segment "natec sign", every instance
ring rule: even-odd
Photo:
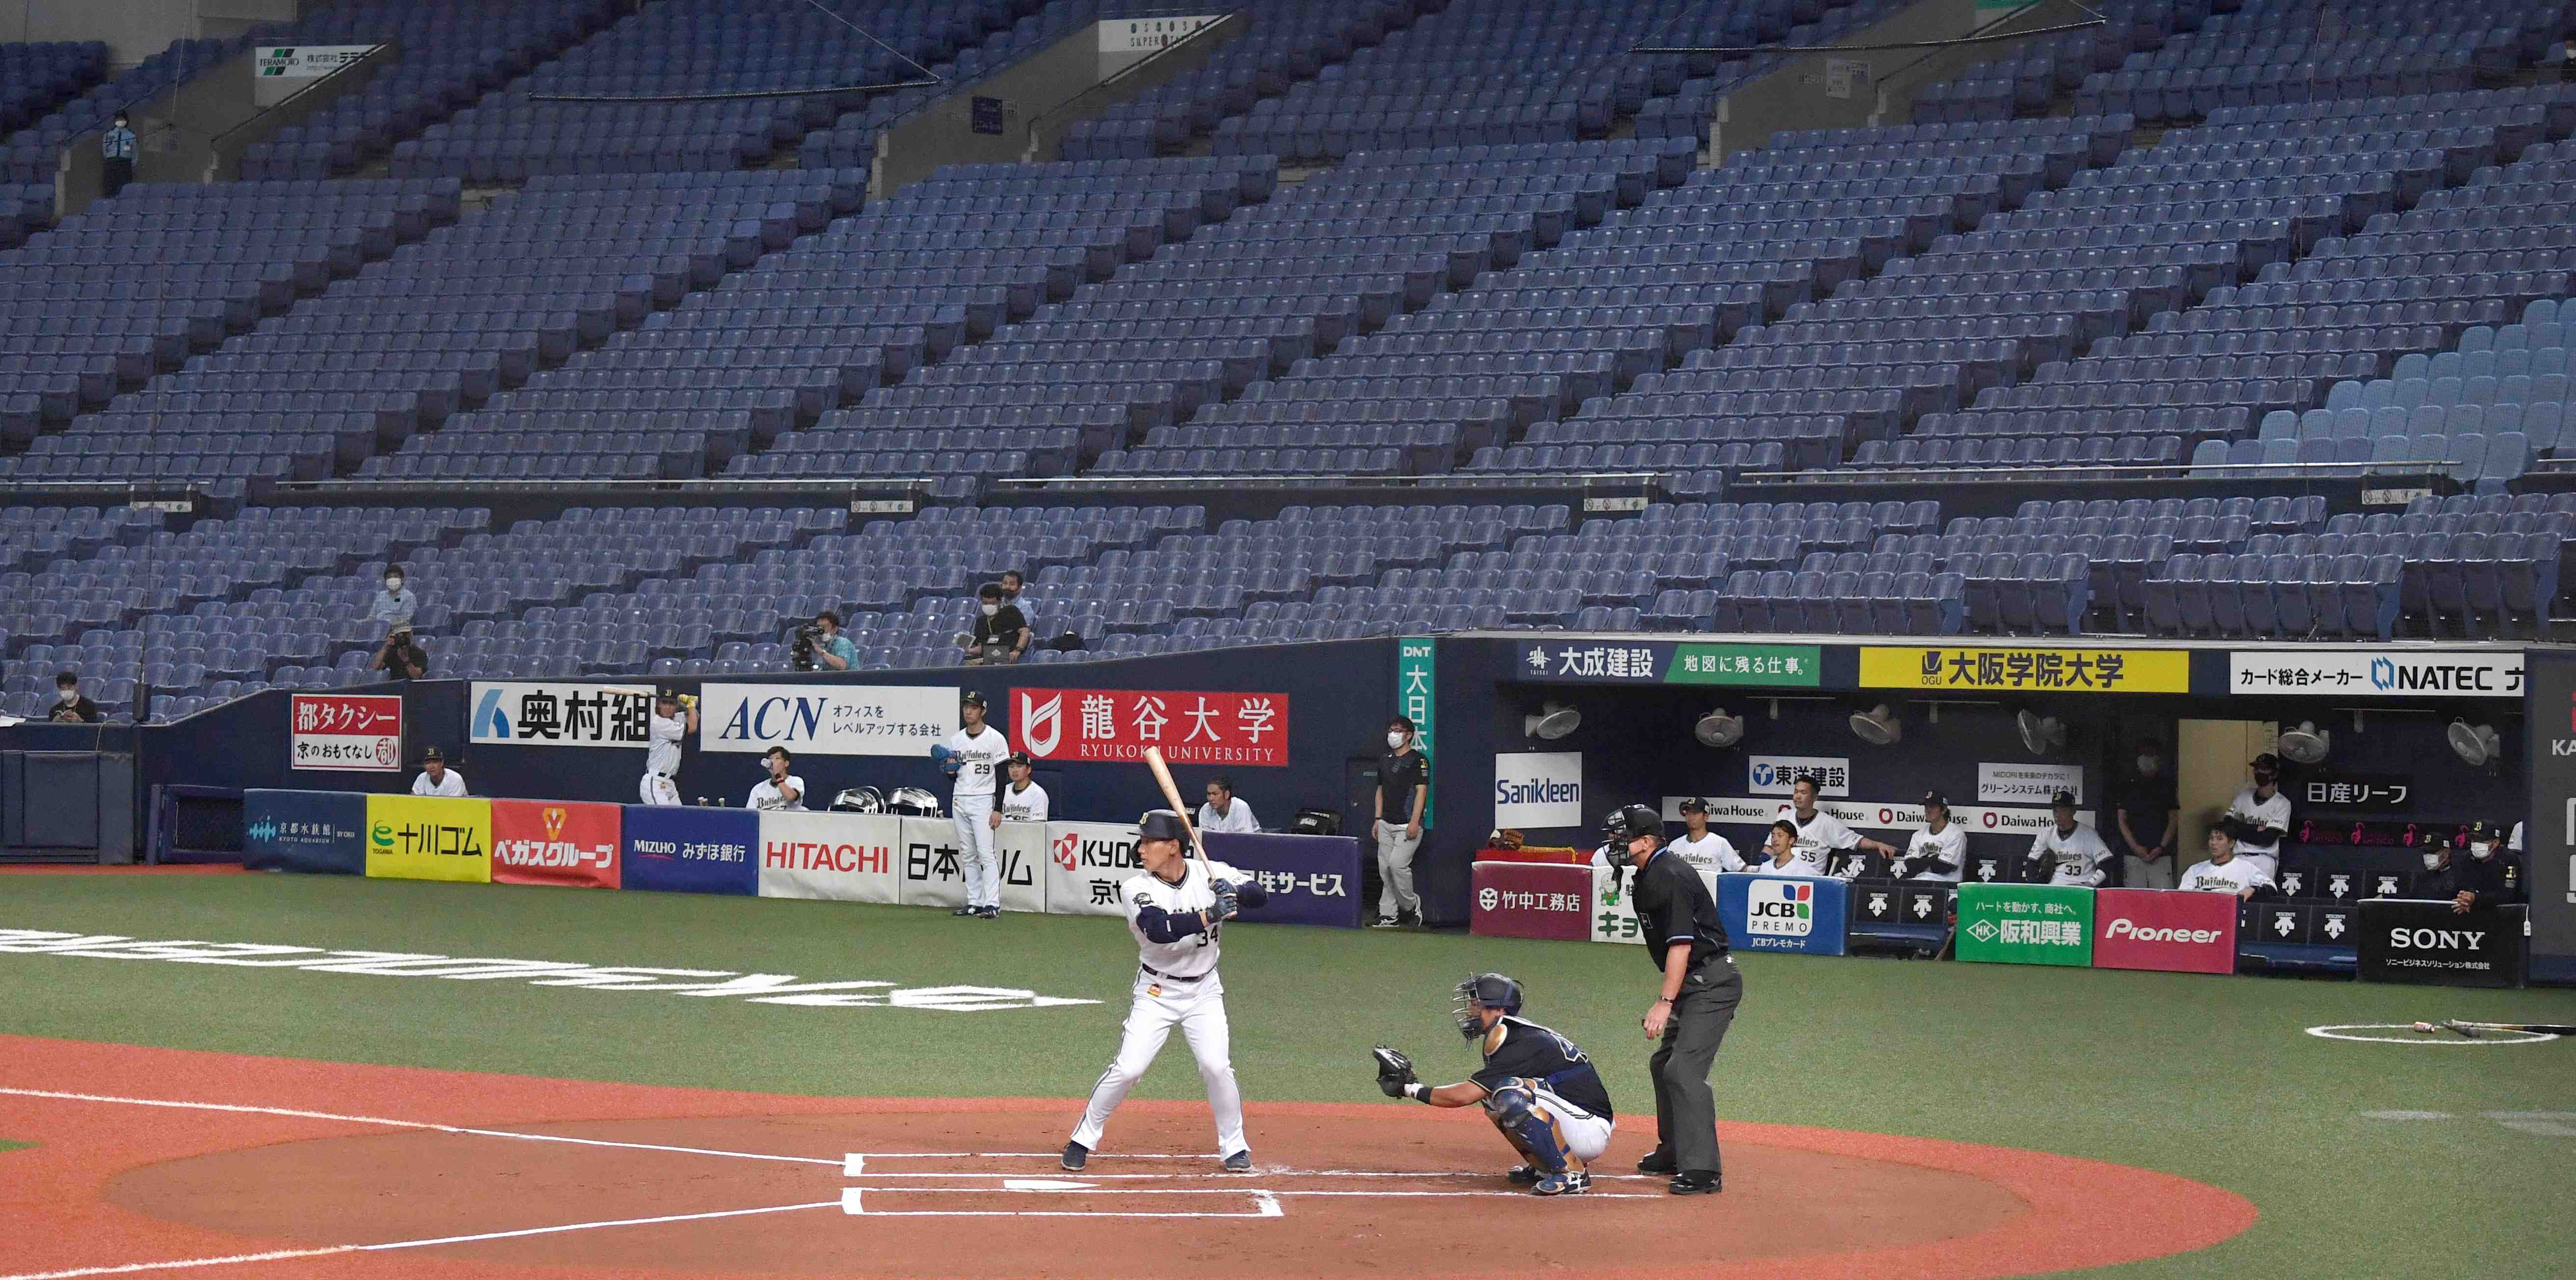
[[[2234,972],[2239,901],[2233,894],[2131,889],[2103,889],[2095,892],[2093,963],[2095,967],[2227,974]]]
[[[2523,692],[2524,656],[2519,652],[2471,651],[2341,651],[2310,653],[2299,650],[2254,650],[2231,653],[2231,693],[2243,695],[2333,696],[2455,696],[2520,698]]]

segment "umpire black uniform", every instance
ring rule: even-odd
[[[1676,1174],[1668,1189],[1674,1194],[1715,1193],[1722,1188],[1722,1170],[1709,1075],[1743,993],[1742,977],[1728,956],[1729,941],[1708,888],[1692,864],[1665,849],[1661,816],[1646,805],[1630,805],[1611,813],[1605,827],[1613,842],[1624,847],[1637,870],[1630,901],[1645,938],[1649,960],[1664,981],[1646,1020],[1650,1029],[1655,1012],[1666,1013],[1659,1046],[1650,1059],[1658,1126],[1658,1147],[1639,1162],[1640,1172]]]

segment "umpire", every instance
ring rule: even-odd
[[[1722,1188],[1722,1172],[1709,1075],[1742,995],[1742,979],[1728,954],[1729,942],[1710,892],[1693,865],[1666,850],[1661,815],[1646,805],[1629,805],[1613,812],[1604,825],[1611,842],[1622,845],[1637,870],[1630,901],[1646,940],[1649,958],[1661,975],[1659,994],[1641,1021],[1647,1038],[1662,1042],[1649,1061],[1656,1101],[1658,1144],[1637,1166],[1642,1173],[1675,1175],[1667,1188],[1674,1195],[1718,1193]]]

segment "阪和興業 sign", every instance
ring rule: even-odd
[[[1140,762],[1146,748],[1158,748],[1168,763],[1282,768],[1290,763],[1289,732],[1290,700],[1288,694],[1174,690],[1016,689],[1008,700],[1013,718],[1007,730],[1013,744],[1038,760]]]
[[[469,691],[469,740],[471,744],[600,747],[648,747],[651,692],[645,689],[591,684],[475,681]]]
[[[1970,882],[1958,889],[1956,953],[1960,961],[2085,966],[2092,964],[2094,890],[2086,887]]]
[[[492,801],[481,798],[450,798],[376,794],[368,797],[365,872],[366,877],[478,883],[491,882]]]
[[[2340,651],[2309,653],[2294,649],[2236,651],[2230,655],[2230,693],[2252,695],[2329,696],[2342,695],[2522,698],[2526,660],[2521,652],[2453,651]]]
[[[297,770],[399,772],[403,766],[403,718],[401,696],[329,693],[295,693],[290,702],[290,768]]]
[[[960,690],[956,687],[808,684],[706,684],[701,692],[699,746],[704,751],[759,754],[780,746],[795,755],[926,757],[959,727]]]
[[[2189,654],[2186,650],[2002,647],[1872,647],[1860,650],[1859,685],[1865,688],[2095,693],[2189,693]]]

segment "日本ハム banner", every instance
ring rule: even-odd
[[[603,803],[491,799],[492,882],[510,884],[539,884],[613,889],[620,887],[621,806]]]
[[[1288,694],[1157,690],[1021,689],[1012,690],[1010,732],[1013,742],[1035,759],[1067,761],[1138,761],[1148,747],[1159,748],[1168,763],[1280,768],[1289,764],[1289,698]]]
[[[363,875],[366,869],[365,849],[368,797],[365,793],[293,790],[249,789],[244,792],[244,866],[246,870]]]
[[[451,798],[380,794],[368,796],[365,874],[369,877],[484,883],[491,881],[492,802],[481,798]]]

